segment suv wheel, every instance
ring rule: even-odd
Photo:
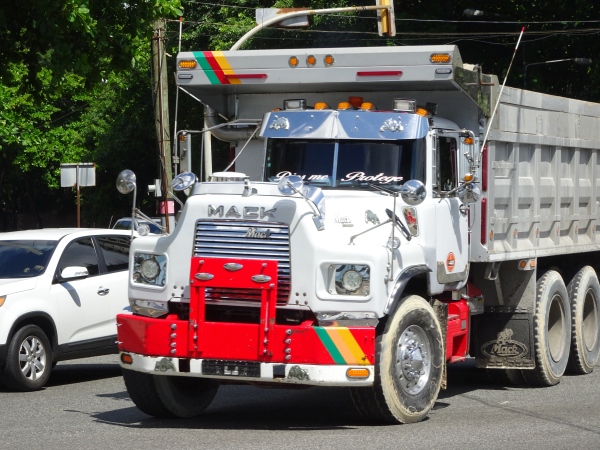
[[[52,364],[52,354],[49,340],[43,331],[38,327],[34,325],[27,325],[17,331],[9,344],[5,368],[2,374],[2,380],[8,389],[20,391],[33,391],[41,389],[46,383],[50,375]]]

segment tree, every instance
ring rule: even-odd
[[[106,77],[111,70],[124,70],[130,68],[141,57],[140,50],[151,39],[153,19],[161,17],[176,17],[181,15],[180,0],[133,0],[124,2],[104,0],[5,0],[0,5],[0,28],[4,30],[3,37],[0,41],[0,57],[3,63],[0,67],[0,76],[3,80],[10,72],[7,68],[9,63],[24,63],[29,81],[37,84],[36,75],[44,68],[50,71],[54,85],[60,83],[67,72],[84,77],[85,81],[97,81]]]

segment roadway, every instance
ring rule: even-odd
[[[286,390],[237,385],[223,386],[204,415],[196,419],[170,420],[152,418],[139,411],[129,398],[121,377],[116,354],[111,356],[58,363],[44,391],[29,393],[12,393],[0,386],[0,447],[13,450],[37,448],[52,449],[103,449],[120,447],[130,449],[192,449],[197,448],[220,449],[374,449],[583,449],[600,448],[600,367],[588,376],[566,376],[559,385],[549,388],[533,388],[493,383],[469,361],[449,368],[449,388],[441,393],[435,406],[426,420],[418,424],[383,426],[366,423],[354,409],[346,389],[338,388],[317,388]]]

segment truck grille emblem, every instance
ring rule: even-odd
[[[253,239],[270,239],[271,234],[271,230],[267,229],[263,231],[258,230],[257,228],[253,227],[249,228],[245,235],[246,238]]]

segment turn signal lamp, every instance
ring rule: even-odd
[[[430,61],[433,63],[450,63],[451,61],[451,55],[448,53],[435,53],[430,55]]]
[[[415,113],[416,109],[416,101],[414,100],[400,99],[394,99],[393,110],[397,112],[406,112]]]
[[[331,55],[326,55],[324,58],[324,62],[325,66],[331,66],[333,65],[335,61],[333,56]]]
[[[6,299],[6,296],[0,296],[0,308],[3,305]]]
[[[314,55],[310,55],[306,57],[306,62],[309,67],[311,67],[315,65],[317,60],[316,59]]]
[[[416,114],[422,116],[422,117],[426,117],[428,115],[428,111],[424,108],[420,107],[416,109]]]
[[[289,58],[288,63],[290,66],[290,67],[294,68],[298,66],[299,61],[297,57],[293,56]]]
[[[339,110],[349,110],[354,109],[352,105],[348,102],[339,102],[337,108]]]
[[[122,353],[120,357],[122,363],[127,364],[129,365],[133,363],[133,359],[131,355],[126,353]]]
[[[474,143],[474,138],[472,137],[467,137],[463,139],[463,143],[467,145],[473,145]]]
[[[369,377],[370,373],[369,369],[363,368],[351,368],[347,370],[346,374],[348,378],[355,379],[365,379]]]
[[[464,182],[468,183],[474,181],[474,174],[470,173],[466,173],[463,178]]]
[[[316,104],[315,102],[314,109],[317,110],[330,109],[326,102],[318,102]]]
[[[179,70],[180,69],[195,69],[197,65],[197,61],[195,60],[180,60],[178,63]]]
[[[364,111],[367,110],[374,110],[375,108],[374,104],[369,102],[363,102],[360,106],[360,108],[359,109]]]

